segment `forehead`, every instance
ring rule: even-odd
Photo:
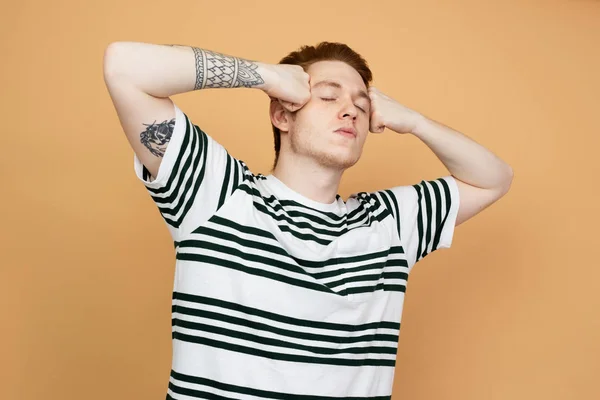
[[[335,80],[350,88],[354,88],[367,89],[359,73],[354,68],[343,62],[339,61],[319,61],[309,66],[307,72],[311,77],[311,85],[322,80]]]

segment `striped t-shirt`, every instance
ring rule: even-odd
[[[459,204],[458,189],[452,176],[374,192],[353,194],[344,202],[339,195],[331,205],[313,201],[292,190],[274,176],[254,175],[243,161],[235,159],[219,144],[199,128],[175,105],[176,118],[174,130],[155,180],[135,155],[134,164],[137,177],[143,182],[157,206],[174,240],[176,260],[172,306],[172,333],[173,355],[167,399],[390,399],[403,304],[408,276],[414,264],[436,249],[450,247]]]

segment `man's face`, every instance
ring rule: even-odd
[[[369,131],[370,101],[365,84],[357,71],[344,62],[336,61],[321,61],[311,65],[306,72],[310,75],[311,98],[301,109],[297,111],[290,122],[289,129],[289,135],[290,147],[295,154],[312,158],[323,166],[344,170],[354,165],[360,158],[363,146]],[[355,135],[337,131],[341,128],[354,130]]]

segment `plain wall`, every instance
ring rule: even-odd
[[[302,1],[80,1],[5,1],[0,19],[0,77],[2,129],[0,233],[1,239],[0,297],[2,308],[0,383],[2,399],[165,399],[171,365],[171,297],[174,269],[174,248],[166,227],[150,197],[133,173],[133,156],[103,81],[102,62],[105,46],[114,41],[187,44],[272,64],[301,45],[327,40],[347,43],[367,59],[374,73],[374,85],[399,102],[468,135],[510,164],[516,174],[507,196],[456,229],[452,248],[438,251],[417,264],[409,281],[400,337],[393,398],[463,400],[600,399],[600,264],[594,251],[598,248],[599,97],[600,89],[600,0],[550,1]],[[257,90],[237,89],[186,93],[172,98],[198,125],[257,173],[269,173],[274,154],[267,95]],[[345,174],[339,194],[411,184],[449,174],[430,149],[416,137],[387,132],[369,136],[360,162]]]

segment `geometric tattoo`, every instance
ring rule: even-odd
[[[259,67],[252,61],[226,55],[208,50],[192,47],[195,56],[196,72],[196,81],[194,90],[209,88],[227,88],[250,87],[256,86],[264,83],[263,79],[255,70]]]
[[[196,76],[196,82],[193,90],[198,90],[208,88],[225,88],[252,87],[265,83],[260,74],[256,71],[258,67],[253,61],[227,55],[196,47],[167,44],[167,46],[191,47],[194,53],[195,58]]]
[[[166,120],[158,124],[155,122],[151,124],[142,124],[147,126],[146,130],[140,134],[140,140],[149,150],[152,154],[158,157],[163,157],[174,130],[175,124],[175,117],[168,122]]]

